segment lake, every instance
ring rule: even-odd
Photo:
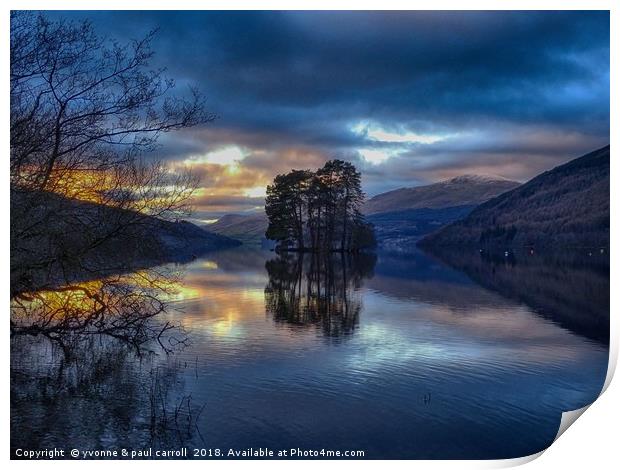
[[[363,451],[365,458],[410,459],[462,458],[471,459],[506,458],[529,455],[547,447],[556,436],[562,411],[580,408],[594,401],[602,389],[608,364],[609,307],[609,266],[607,253],[582,252],[560,261],[534,252],[489,254],[476,251],[433,255],[420,252],[363,254],[355,256],[279,256],[272,252],[240,248],[212,253],[174,270],[182,270],[182,282],[170,296],[171,307],[164,320],[184,326],[166,335],[167,354],[154,343],[150,353],[137,353],[110,340],[97,338],[82,343],[69,361],[57,347],[43,338],[17,337],[11,341],[11,448],[147,449],[201,448],[204,457],[250,448]]]

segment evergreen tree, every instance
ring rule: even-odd
[[[374,234],[373,227],[365,222],[361,210],[364,199],[364,194],[361,188],[361,175],[351,163],[340,160],[330,160],[321,168],[315,172],[307,170],[293,170],[286,174],[278,175],[267,189],[266,212],[269,219],[269,226],[266,233],[267,238],[276,240],[280,249],[307,251],[357,251],[363,248],[374,246]]]

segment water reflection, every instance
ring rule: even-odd
[[[181,446],[198,433],[195,427],[202,408],[184,390],[183,370],[188,367],[185,363],[172,359],[163,365],[153,353],[139,354],[125,342],[99,335],[87,338],[72,346],[71,355],[67,354],[66,344],[59,348],[57,343],[46,338],[15,337],[11,344],[11,449],[26,448],[35,449],[77,447],[84,449],[162,447]]]
[[[104,442],[109,447],[126,448],[145,446],[180,446],[196,433],[195,424],[201,407],[183,392],[183,382],[178,371],[186,366],[172,359],[162,365],[158,356],[181,352],[188,339],[180,323],[170,321],[169,312],[170,305],[184,299],[187,294],[181,283],[182,271],[177,265],[167,265],[54,287],[39,291],[16,293],[11,300],[11,449],[25,446],[34,449],[72,446],[87,449],[99,449]]]
[[[68,355],[77,343],[94,336],[106,336],[126,343],[137,349],[156,338],[162,347],[168,351],[168,346],[160,341],[166,332],[174,328],[169,322],[160,321],[170,302],[178,299],[182,292],[180,280],[181,272],[173,265],[147,269],[131,273],[111,275],[100,279],[78,282],[33,292],[18,292],[11,298],[10,336],[42,336],[61,346]]]
[[[325,337],[336,338],[353,333],[358,325],[360,312],[362,308],[362,296],[359,290],[364,279],[372,277],[376,258],[374,254],[345,255],[341,254],[284,254],[266,262],[265,266],[269,279],[265,291],[265,304],[266,312],[272,315],[276,322],[300,326],[317,326]]]
[[[504,298],[524,303],[538,314],[578,334],[603,343],[609,343],[610,293],[609,270],[609,255],[605,250],[587,251],[551,252],[537,253],[531,249],[521,252],[504,252],[469,250],[442,250],[432,254],[439,260],[465,274],[477,284],[501,294]]]
[[[594,341],[597,329],[604,332],[609,289],[604,262],[600,267],[591,257],[567,264],[552,264],[549,260],[488,258],[476,252],[443,259],[419,252],[379,253],[377,257],[346,257],[278,256],[271,252],[237,249],[212,253],[185,266],[182,284],[167,297],[173,307],[160,315],[161,322],[183,323],[189,339],[187,346],[168,355],[153,347],[158,354],[140,355],[112,338],[81,341],[78,353],[68,358],[48,339],[20,334],[12,338],[11,367],[11,447],[82,447],[93,448],[163,446],[168,441],[191,447],[222,448],[353,448],[365,450],[367,458],[504,458],[526,455],[543,449],[554,439],[562,412],[590,404],[600,392],[606,374],[608,351],[604,341]],[[180,405],[185,410],[190,396],[194,433],[169,421]],[[576,292],[565,292],[564,283]],[[578,325],[565,320],[579,318]]]

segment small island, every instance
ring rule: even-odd
[[[309,170],[293,170],[288,173],[276,176],[272,184],[267,187],[265,210],[269,223],[266,233],[267,238],[276,241],[276,251],[320,252],[325,253],[332,252],[353,253],[376,246],[373,226],[365,221],[360,209],[365,197],[361,187],[361,174],[351,163],[336,159],[329,161],[321,168],[314,172]]]

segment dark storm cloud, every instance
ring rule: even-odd
[[[158,156],[176,161],[233,145],[244,148],[249,155],[239,164],[266,177],[297,161],[297,167],[312,166],[333,155],[356,161],[363,169],[367,191],[373,192],[430,181],[449,175],[482,170],[523,180],[573,157],[609,142],[609,14],[605,12],[159,12],[53,12],[54,17],[90,18],[100,32],[123,40],[137,38],[156,27],[160,30],[154,45],[157,66],[165,66],[182,88],[187,84],[197,85],[207,94],[209,107],[221,118],[201,129],[165,136]],[[392,138],[409,133],[437,138],[405,141]],[[363,151],[386,152],[387,157],[363,157]],[[367,131],[375,129],[393,137],[375,137]]]

